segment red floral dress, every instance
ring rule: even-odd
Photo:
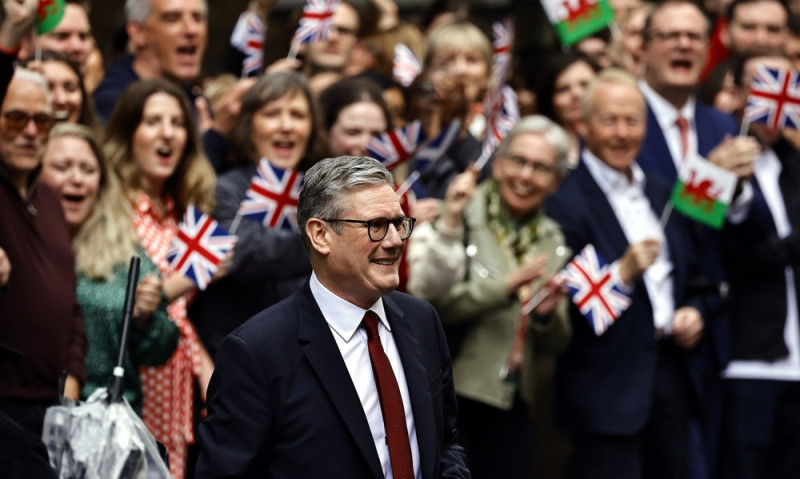
[[[187,316],[187,304],[191,295],[187,294],[172,302],[168,307],[169,318],[178,325],[180,333],[179,343],[174,354],[164,365],[157,367],[142,367],[140,371],[144,396],[143,419],[149,429],[159,441],[166,445],[169,453],[170,472],[174,478],[183,479],[186,468],[187,446],[194,443],[193,422],[193,379],[200,374],[200,344],[195,330]],[[134,220],[136,230],[141,239],[143,248],[164,277],[171,272],[165,255],[177,231],[177,223],[174,210],[174,201],[170,198],[165,199],[165,215],[160,216],[152,201],[147,195],[140,193],[135,206]]]

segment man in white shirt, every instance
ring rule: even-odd
[[[470,477],[455,429],[456,405],[449,354],[438,316],[430,304],[393,290],[399,285],[398,266],[415,220],[404,215],[394,190],[392,175],[375,159],[360,157],[339,157],[320,161],[306,173],[298,208],[298,223],[314,272],[309,282],[297,293],[252,318],[226,338],[216,356],[216,369],[209,388],[208,417],[200,426],[202,448],[197,477],[366,477],[407,478]]]
[[[800,407],[800,323],[798,313],[800,250],[800,152],[784,138],[784,131],[762,124],[751,124],[749,130],[764,147],[757,159],[753,182],[754,198],[747,218],[735,224],[730,222],[723,231],[721,248],[731,293],[731,360],[724,372],[724,406],[720,469],[721,478],[795,478],[800,467]],[[789,70],[791,66],[788,58],[776,53],[742,59],[741,78],[736,79],[745,96],[758,65]]]
[[[614,273],[628,290],[631,304],[600,337],[575,306],[570,307],[574,340],[559,359],[556,377],[556,406],[559,422],[573,433],[575,460],[577,478],[684,478],[689,419],[694,389],[687,372],[686,353],[700,341],[704,325],[699,303],[688,298],[687,285],[695,265],[688,221],[672,214],[664,227],[659,222],[670,192],[670,185],[645,174],[635,161],[645,134],[646,105],[634,78],[622,70],[603,70],[585,93],[583,135],[586,147],[577,168],[546,203],[546,212],[560,224],[569,248],[579,252],[589,243],[610,264]]]

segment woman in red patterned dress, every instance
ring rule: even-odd
[[[171,474],[177,479],[185,475],[187,447],[194,442],[193,421],[193,380],[198,380],[200,390],[204,395],[213,367],[213,362],[198,339],[194,328],[186,315],[186,307],[194,292],[193,284],[182,275],[171,273],[166,257],[167,250],[177,231],[177,224],[190,203],[207,213],[213,213],[215,175],[212,167],[203,155],[187,98],[179,88],[166,80],[142,80],[130,86],[121,96],[108,124],[104,149],[110,165],[120,178],[126,195],[133,205],[135,228],[149,257],[159,268],[163,277],[162,288],[170,303],[168,310],[170,318],[177,324],[181,334],[176,352],[164,366],[143,368],[140,372],[144,394],[143,419],[156,438],[168,447]]]

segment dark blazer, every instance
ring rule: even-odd
[[[598,337],[574,305],[570,305],[573,334],[572,342],[559,359],[556,376],[556,402],[559,421],[573,432],[610,435],[631,435],[639,432],[648,419],[652,400],[658,350],[651,305],[643,280],[638,279],[630,293],[631,305],[604,334]],[[567,243],[577,254],[590,242],[602,258],[609,263],[621,258],[629,244],[609,202],[582,160],[576,169],[545,203],[546,213],[560,224]],[[672,273],[676,308],[686,305],[685,293],[691,265],[694,261],[687,220],[677,214],[671,214],[665,233],[674,269]],[[656,215],[660,216],[671,188],[657,178],[647,177],[645,192]]]
[[[675,181],[677,177],[677,171],[662,131],[651,107],[648,105],[647,129],[645,138],[637,161],[645,172],[656,174],[670,183]],[[695,121],[697,133],[698,153],[705,158],[727,135],[734,137],[738,135],[738,127],[734,118],[713,108],[700,103],[696,103],[695,114]]]
[[[787,308],[785,267],[790,266],[794,268],[795,286],[800,289],[798,274],[800,270],[800,220],[797,206],[800,201],[800,153],[784,141],[773,147],[783,166],[783,174],[789,175],[788,187],[780,187],[792,228],[791,235],[779,239],[773,217],[766,203],[762,187],[757,180],[753,179],[754,199],[748,219],[737,225],[726,224],[722,234],[721,249],[730,287],[732,359],[771,361],[788,356],[788,351],[784,337]]]
[[[199,437],[203,447],[197,467],[197,477],[244,477],[299,478],[303,477],[382,478],[383,474],[370,430],[358,396],[331,331],[316,303],[307,282],[300,291],[252,318],[224,340],[217,355],[216,369],[209,386],[208,417],[200,424]],[[470,478],[462,448],[458,445],[455,427],[457,412],[449,353],[438,316],[430,304],[402,293],[393,293],[383,298],[385,309],[404,367],[418,439],[422,478]]]

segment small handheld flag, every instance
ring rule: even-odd
[[[493,23],[493,75],[495,80],[495,84],[500,85],[505,83],[511,64],[511,56],[514,39],[514,25],[511,18],[506,18],[505,20]]]
[[[420,61],[407,45],[401,43],[397,43],[394,48],[393,65],[392,73],[395,80],[406,88],[410,86],[416,78],[421,72],[422,66]]]
[[[781,128],[788,126],[800,130],[800,79],[797,72],[784,69],[769,68],[763,65],[758,65],[755,76],[751,85],[744,113],[744,122],[749,123],[759,122],[764,123],[774,128]]]
[[[610,265],[606,265],[593,246],[589,244],[569,262],[562,273],[564,275],[569,294],[581,314],[585,316],[597,336],[602,335],[630,305],[630,298],[622,292],[621,285],[616,282],[612,273]]]
[[[55,29],[63,18],[65,11],[65,0],[39,0],[39,3],[35,21],[38,35],[48,33]]]
[[[291,44],[291,49],[295,52],[300,45],[306,43],[319,41],[327,39],[332,23],[332,18],[336,9],[339,4],[339,0],[307,0],[300,19],[298,27],[293,37]]]
[[[562,43],[566,45],[572,45],[584,38],[606,27],[614,19],[614,12],[607,0],[540,0],[549,19]]]
[[[200,290],[204,290],[207,286],[230,250],[234,247],[238,237],[229,234],[212,218],[199,210],[193,205],[189,205],[175,237],[167,254],[167,258],[173,271],[179,272],[190,278],[197,285]]]
[[[403,126],[381,134],[370,139],[366,146],[370,155],[381,162],[387,169],[391,170],[411,158],[420,145],[425,141],[426,135],[418,119]]]
[[[735,174],[695,155],[690,155],[685,161],[679,172],[679,176],[671,195],[670,200],[675,209],[695,220],[719,230],[723,226],[726,214],[733,197],[736,188],[737,178]]]
[[[232,33],[230,41],[231,45],[243,53],[244,57],[242,64],[242,76],[249,76],[257,74],[262,65],[263,59],[263,43],[266,32],[266,28],[262,19],[257,13],[245,11],[240,15]]]
[[[303,183],[303,173],[291,170],[285,170],[271,165],[266,158],[262,158],[252,179],[245,198],[239,208],[237,215],[253,220],[265,226],[293,231],[297,231],[297,207],[300,193]]]
[[[520,114],[517,101],[517,95],[511,87],[505,85],[501,88],[495,88],[489,91],[484,100],[484,110],[487,122],[482,151],[482,156],[490,157],[494,151],[513,126],[520,120]]]

